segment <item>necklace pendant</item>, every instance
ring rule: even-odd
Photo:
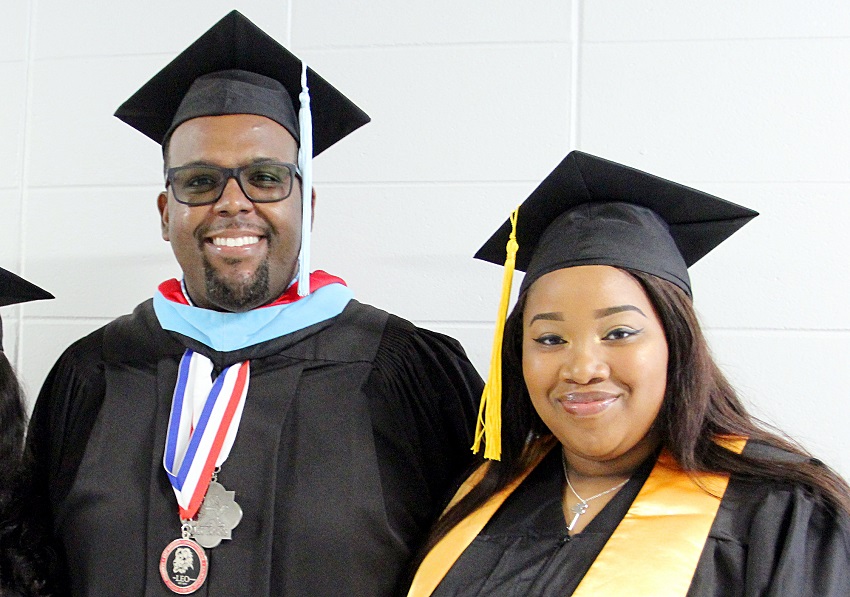
[[[588,504],[585,502],[578,502],[569,509],[574,513],[574,516],[569,524],[567,528],[568,531],[572,531],[578,521],[579,517],[586,512],[588,508]]]
[[[587,512],[588,506],[587,502],[579,502],[575,504],[575,505],[571,507],[571,511],[579,516]]]
[[[587,512],[588,508],[588,502],[614,492],[624,486],[628,482],[628,478],[616,485],[604,491],[585,499],[580,496],[570,482],[569,473],[565,454],[562,450],[562,465],[565,479],[567,486],[572,493],[579,501],[569,509],[575,514],[568,526],[568,531],[572,531],[576,524],[580,516]]]

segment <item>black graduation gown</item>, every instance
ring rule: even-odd
[[[836,515],[814,501],[803,488],[781,483],[759,483],[732,477],[709,534],[688,593],[689,597],[784,596],[850,596],[850,516]],[[554,449],[506,501],[462,555],[434,592],[433,597],[511,596],[562,597],[572,594],[639,492],[654,465],[654,458],[644,463],[622,489],[580,533],[569,537],[561,505],[564,479],[559,450]],[[746,449],[781,455],[781,451],[749,443]]]
[[[466,467],[482,381],[455,341],[353,300],[339,316],[281,338],[228,353],[215,352],[193,340],[162,330],[149,302],[72,345],[58,361],[42,388],[32,419],[29,440],[36,457],[44,515],[51,517],[60,555],[66,562],[72,595],[170,595],[158,573],[159,557],[167,544],[181,535],[177,503],[162,466],[166,429],[179,360],[187,346],[211,358],[217,372],[235,362],[251,359],[251,380],[237,439],[217,479],[235,495],[245,515],[230,540],[208,551],[209,575],[197,595],[377,596],[394,594],[408,560],[442,506],[442,500]]]

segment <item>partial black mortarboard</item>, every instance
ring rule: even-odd
[[[53,295],[28,281],[7,270],[0,268],[0,307],[34,300],[53,299]]]
[[[115,116],[161,144],[179,124],[194,117],[233,114],[256,114],[270,118],[283,126],[298,140],[299,132],[297,113],[301,88],[301,61],[235,9],[224,17],[142,87],[116,111]],[[364,112],[314,71],[308,68],[308,83],[310,90],[313,125],[313,156],[317,155],[370,120]]]
[[[51,299],[55,297],[48,292],[7,270],[0,268],[0,307],[34,300]],[[0,351],[2,351],[2,323],[0,323]]]
[[[542,275],[559,269],[580,265],[607,265],[638,270],[672,282],[691,294],[690,282],[687,269],[759,213],[708,194],[617,163],[573,150],[521,205],[518,212],[516,269],[527,272],[521,287],[521,293]],[[499,264],[504,264],[511,224],[508,220],[476,253],[476,258]]]

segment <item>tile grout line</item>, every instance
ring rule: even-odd
[[[291,51],[292,45],[292,29],[293,13],[294,9],[293,6],[295,0],[287,0],[286,13],[286,31],[285,35],[286,39],[285,47]]]
[[[748,334],[769,335],[797,334],[802,333],[821,336],[826,335],[842,336],[850,334],[850,328],[810,328],[802,327],[794,328],[722,327],[703,326],[703,331],[707,333],[716,333],[724,335],[740,333]],[[76,324],[103,324],[113,320],[115,316],[36,315],[27,318],[30,323],[53,325]],[[477,319],[433,319],[412,317],[408,318],[418,325],[455,327],[473,329],[487,329],[492,328],[493,322],[489,320]]]
[[[306,46],[299,46],[299,52],[311,52],[315,54],[329,52],[387,51],[415,49],[431,49],[438,48],[451,49],[464,48],[509,49],[513,47],[532,47],[563,46],[570,45],[568,40],[551,39],[553,40],[530,40],[508,41],[492,40],[482,41],[450,42],[390,43],[342,45]],[[102,59],[107,60],[113,59],[118,60],[157,58],[172,59],[180,49],[168,51],[136,52],[130,53],[120,52],[100,54],[88,54],[84,53],[76,54],[49,55],[34,59],[38,62],[81,61]],[[287,44],[291,43],[291,25],[287,25],[284,35],[289,38]],[[291,8],[287,13],[292,13]]]
[[[432,179],[362,180],[327,180],[317,182],[323,187],[360,187],[364,186],[380,188],[385,187],[426,186],[432,188],[466,186],[496,186],[520,184],[536,184],[541,181],[537,178],[495,180],[496,179],[483,179],[443,180],[436,182]],[[691,186],[706,185],[739,185],[754,186],[765,185],[788,186],[819,186],[832,185],[845,186],[850,185],[850,179],[816,180],[781,180],[775,179],[743,180],[721,179],[689,179],[682,182]],[[132,183],[75,183],[49,186],[45,185],[30,184],[29,189],[49,192],[53,191],[89,189],[126,189],[159,188],[162,181]],[[10,191],[19,189],[15,186],[0,186],[0,191]]]
[[[25,46],[25,91],[24,108],[22,116],[20,162],[20,205],[18,226],[19,240],[18,272],[22,277],[26,278],[25,263],[26,241],[26,220],[29,195],[28,182],[31,126],[31,117],[33,98],[32,63],[33,49],[35,34],[34,30],[37,10],[37,0],[33,0],[28,6],[29,10],[28,15],[27,40]],[[18,316],[16,324],[17,331],[15,343],[15,371],[22,372],[23,352],[24,307],[19,305]]]
[[[318,53],[325,52],[382,51],[441,48],[451,49],[462,48],[491,48],[564,46],[569,45],[573,42],[559,39],[535,40],[526,39],[509,41],[492,40],[451,42],[434,42],[430,41],[364,44],[299,46],[299,51]],[[792,41],[850,41],[850,36],[793,36],[783,37],[760,37],[669,39],[582,40],[583,45],[672,44],[695,43],[707,44],[716,43],[742,43]],[[158,57],[163,58],[173,58],[175,50],[147,52],[92,54],[50,55],[35,59],[37,62],[103,59],[126,59]],[[291,43],[291,24],[286,29],[287,43]],[[292,13],[291,6],[286,12]],[[10,60],[1,62],[14,62]]]
[[[580,112],[579,105],[580,79],[581,53],[581,23],[582,11],[581,0],[572,0],[571,7],[571,48],[570,103],[569,150],[577,149],[580,143],[579,126],[579,116]]]
[[[113,316],[86,316],[64,315],[48,315],[32,316],[28,317],[28,321],[32,323],[52,325],[82,324],[106,324],[121,316],[120,314]]]

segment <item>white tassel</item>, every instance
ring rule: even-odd
[[[307,82],[307,64],[302,60],[301,87],[299,117],[299,125],[300,145],[298,155],[298,163],[302,179],[302,232],[301,249],[299,258],[298,295],[303,297],[310,294],[310,258],[312,215],[312,158],[313,152],[312,121],[309,90]]]

